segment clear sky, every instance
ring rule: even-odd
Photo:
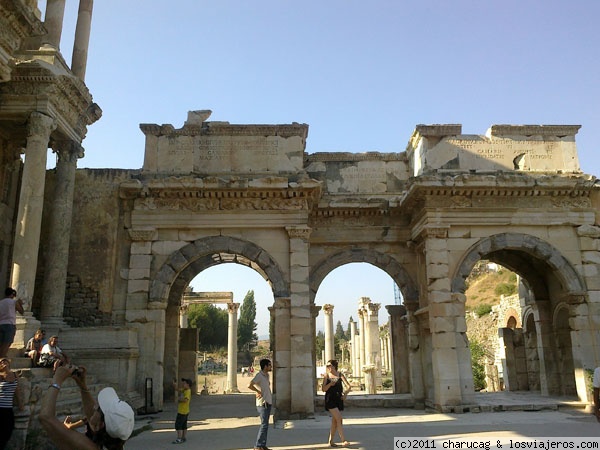
[[[416,124],[461,123],[465,134],[484,134],[491,124],[582,124],[577,139],[581,169],[588,174],[600,175],[600,160],[595,151],[600,142],[600,26],[600,2],[593,0],[505,0],[501,1],[429,0],[306,0],[295,2],[280,0],[99,0],[94,5],[86,81],[104,116],[91,127],[83,144],[87,152],[78,167],[107,168],[142,168],[145,138],[139,128],[140,123],[172,124],[181,128],[189,110],[212,109],[211,120],[243,124],[275,124],[297,122],[309,124],[307,152],[402,152]],[[334,321],[347,322],[361,296],[370,296],[376,303],[393,303],[393,281],[379,270],[370,271],[353,264],[343,276],[340,268],[327,277],[317,295],[317,304],[334,303]],[[204,271],[193,283],[195,290],[230,290],[240,302],[248,289],[254,289],[259,309],[259,335],[266,335],[267,305],[263,281],[231,282],[246,277],[229,265]],[[77,2],[68,1],[61,50],[70,61]]]

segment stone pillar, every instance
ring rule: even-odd
[[[312,379],[315,375],[312,363],[315,336],[311,334],[311,309],[309,275],[309,244],[310,228],[303,226],[286,227],[289,236],[290,266],[291,281],[290,286],[290,324],[289,331],[291,342],[291,385],[293,385],[290,416],[298,418],[305,418],[314,416],[314,395],[313,384],[306,381]]]
[[[311,335],[316,337],[316,319],[321,309],[321,306],[311,305]],[[317,373],[315,373],[313,378],[314,382],[314,392],[318,392],[320,389],[320,385],[321,379]],[[313,367],[317,368],[317,357],[316,352],[313,351],[312,360]]]
[[[275,345],[273,366],[274,390],[274,402],[276,409],[275,414],[277,419],[280,417],[287,418],[291,409],[291,392],[292,388],[291,381],[291,351],[290,328],[290,298],[275,298],[273,307],[274,323],[274,331],[275,335],[273,340]]]
[[[49,227],[48,245],[46,255],[43,289],[43,300],[41,310],[41,319],[47,329],[56,330],[64,325],[63,316],[69,254],[70,235],[73,207],[73,197],[75,182],[75,176],[78,158],[82,157],[84,152],[80,144],[72,141],[57,141],[55,145],[58,157],[56,169],[55,185],[52,208],[50,216]]]
[[[550,300],[540,299],[536,299],[536,308],[534,310],[535,323],[537,334],[537,349],[540,365],[540,391],[543,396],[561,395],[561,384],[558,375],[558,370],[554,351],[555,343],[552,324],[552,316],[549,310],[550,304]]]
[[[238,319],[237,314],[240,304],[238,303],[228,303],[227,305],[229,322],[228,320],[228,360],[226,393],[234,393],[239,392],[237,384],[237,343]]]
[[[188,328],[189,325],[188,320],[188,315],[189,305],[185,304],[180,306],[179,311],[179,327],[183,329]]]
[[[356,322],[350,319],[351,349],[352,349],[350,362],[352,366],[352,373],[353,377],[361,376],[359,374],[359,349],[357,345],[358,340],[357,336],[356,327]]]
[[[358,310],[358,314],[360,326],[359,338],[360,356],[360,368],[359,373],[361,373],[361,377],[365,375],[361,368],[367,364],[366,355],[366,326],[366,309],[361,306]]]
[[[378,303],[369,303],[367,306],[367,337],[368,341],[366,344],[366,351],[367,365],[371,365],[375,367],[375,378],[376,386],[381,386],[381,360],[379,340],[379,335],[378,312],[381,305]]]
[[[406,319],[407,310],[405,306],[401,305],[385,305],[390,316],[389,327],[389,334],[391,342],[391,353],[390,370],[392,374],[393,384],[393,394],[410,393],[409,369],[410,365],[409,357],[407,329],[408,323]]]
[[[91,25],[93,5],[93,0],[80,0],[75,35],[73,48],[71,69],[74,75],[84,81],[85,79]]]
[[[19,200],[13,252],[13,264],[11,274],[11,286],[18,291],[18,297],[23,300],[26,311],[31,311],[31,301],[34,291],[39,247],[44,194],[48,144],[51,132],[56,128],[56,121],[43,113],[33,112],[29,118],[27,143],[25,151],[25,156]]]
[[[335,359],[334,337],[333,322],[333,313],[334,305],[329,304],[325,304],[322,309],[324,313],[324,320],[325,358],[324,363],[326,363],[330,360]]]
[[[449,269],[448,234],[448,229],[444,227],[431,227],[423,230],[426,277],[431,337],[431,351],[434,391],[434,405],[444,411],[446,407],[452,407],[472,403],[474,398],[473,379],[470,352],[466,335],[466,324],[464,306],[466,299],[464,294],[459,292],[452,292]]]
[[[415,406],[421,408],[425,408],[425,397],[423,361],[422,353],[424,346],[420,344],[421,328],[420,319],[427,325],[429,322],[427,317],[421,318],[415,314],[419,305],[418,301],[405,303],[407,311],[406,317],[407,327],[408,368],[409,372],[410,391],[415,401]],[[401,342],[398,346],[402,346]],[[394,352],[397,355],[396,349]]]
[[[42,44],[53,48],[59,51],[63,26],[64,14],[66,0],[47,0],[46,11],[45,13],[44,26],[49,33],[42,38]]]

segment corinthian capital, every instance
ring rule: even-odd
[[[39,112],[35,111],[29,116],[28,127],[28,137],[35,137],[37,136],[41,138],[48,139],[52,131],[56,129],[57,125],[56,121],[51,117]]]

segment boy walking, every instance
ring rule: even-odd
[[[174,386],[176,391],[178,404],[177,415],[175,421],[175,429],[177,433],[177,438],[171,443],[176,444],[181,444],[186,441],[187,421],[190,410],[191,392],[191,387],[193,383],[191,379],[182,378],[182,387],[178,389],[176,381],[174,381]]]

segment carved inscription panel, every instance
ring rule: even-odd
[[[439,169],[494,170],[552,171],[560,170],[571,171],[580,170],[574,140],[564,141],[558,138],[551,141],[531,140],[520,138],[489,138],[482,136],[465,136],[447,138],[425,152],[425,165],[430,168]]]
[[[166,173],[188,173],[192,172],[205,174],[238,173],[269,173],[292,172],[302,170],[304,146],[301,137],[260,136],[180,136],[161,136],[157,138],[156,165],[156,171]]]

